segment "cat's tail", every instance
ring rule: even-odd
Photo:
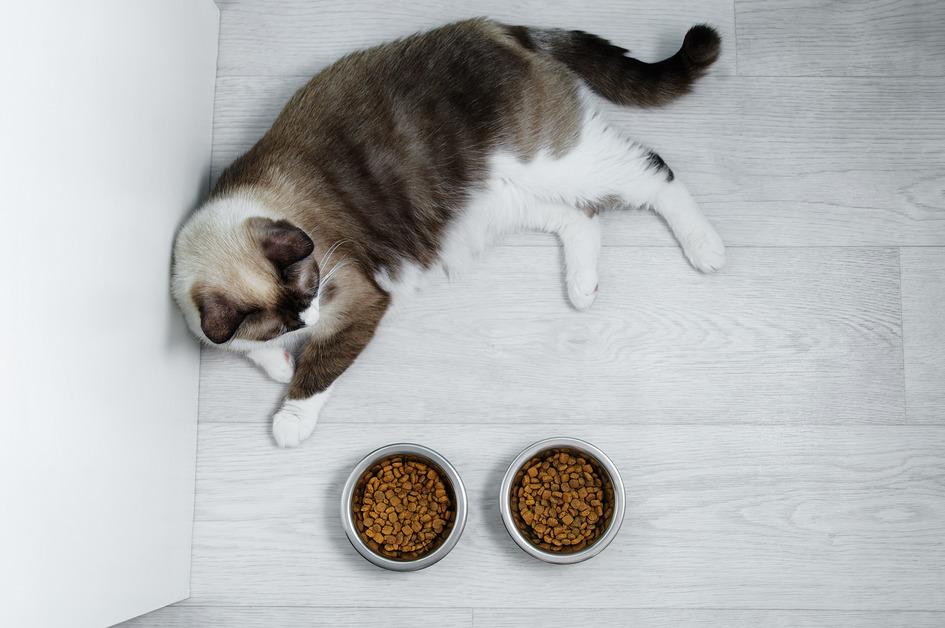
[[[655,106],[661,105],[689,92],[693,84],[719,56],[722,41],[716,30],[707,25],[696,25],[688,31],[678,52],[671,57],[655,63],[647,63],[628,56],[628,50],[617,46],[598,36],[578,30],[542,29],[518,26],[507,27],[509,33],[524,47],[550,55],[562,63],[581,78],[594,92],[606,99],[620,105]]]

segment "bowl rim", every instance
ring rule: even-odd
[[[467,514],[467,497],[465,487],[459,474],[449,461],[433,449],[414,443],[394,443],[376,449],[368,454],[357,463],[350,473],[341,494],[341,513],[342,525],[349,541],[362,557],[379,567],[394,571],[415,571],[431,566],[446,556],[458,542],[465,526]],[[428,554],[416,559],[400,561],[381,556],[369,548],[357,532],[352,513],[351,504],[355,487],[362,474],[371,466],[379,461],[395,455],[414,455],[427,458],[441,470],[451,485],[456,503],[456,516],[453,528],[440,546]]]
[[[585,561],[599,554],[613,541],[622,525],[627,501],[624,485],[618,469],[611,459],[593,444],[577,438],[569,437],[552,437],[535,442],[522,450],[510,464],[503,478],[499,493],[499,507],[502,519],[509,534],[519,547],[531,556],[552,564],[573,564]],[[514,477],[523,464],[542,451],[555,448],[570,448],[590,455],[596,459],[609,475],[613,486],[615,503],[611,523],[604,534],[591,545],[577,552],[569,553],[555,553],[544,550],[533,545],[519,530],[512,516],[510,494]]]

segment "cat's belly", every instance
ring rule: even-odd
[[[559,232],[563,225],[581,212],[577,208],[543,198],[533,190],[529,179],[539,179],[547,167],[548,159],[537,159],[531,164],[525,164],[512,154],[499,152],[492,157],[491,176],[470,198],[464,207],[446,228],[435,263],[427,268],[408,258],[404,258],[396,268],[383,268],[373,276],[379,286],[394,297],[413,294],[424,287],[434,278],[460,274],[500,237],[507,234],[522,231]]]
[[[511,184],[493,176],[484,187],[473,195],[464,207],[447,226],[441,241],[436,262],[426,268],[410,258],[404,258],[396,268],[383,267],[374,277],[379,286],[395,298],[415,293],[437,278],[455,276],[465,271],[501,235],[522,229],[525,225],[521,215],[522,196]]]

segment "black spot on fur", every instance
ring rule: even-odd
[[[668,182],[672,182],[674,179],[674,174],[670,167],[665,162],[660,155],[653,151],[648,151],[647,158],[648,166],[660,172],[664,173]]]

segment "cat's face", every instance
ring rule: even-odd
[[[318,297],[320,273],[312,240],[304,231],[287,221],[255,216],[223,224],[210,220],[193,220],[180,232],[175,248],[173,288],[175,295],[191,327],[196,334],[216,344],[241,340],[263,342],[316,323],[318,319]]]

